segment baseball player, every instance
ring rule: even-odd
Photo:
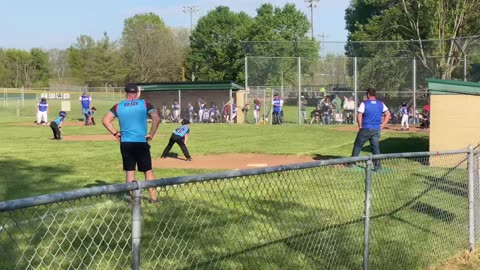
[[[186,161],[192,161],[192,159],[189,153],[187,146],[188,137],[190,130],[189,126],[187,125],[191,123],[186,119],[182,119],[181,126],[174,130],[169,140],[168,144],[165,148],[162,154],[161,158],[166,158],[171,149],[176,142],[180,147],[183,153],[186,158]]]
[[[38,125],[42,124],[46,125],[48,120],[47,121],[48,108],[48,104],[46,98],[41,98],[41,100],[38,104],[37,102],[37,120],[36,124]]]
[[[61,140],[61,127],[64,121],[67,114],[65,111],[60,111],[59,113],[59,117],[58,117],[50,123],[50,126],[53,132],[54,140]]]

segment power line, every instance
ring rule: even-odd
[[[183,6],[183,12],[185,13],[189,13],[190,15],[190,29],[192,32],[193,28],[193,14],[199,12],[199,6]]]

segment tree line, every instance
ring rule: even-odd
[[[155,82],[193,80],[197,81],[214,80],[232,80],[244,82],[244,59],[246,51],[241,41],[271,40],[284,41],[296,40],[301,41],[308,41],[309,19],[292,4],[287,4],[282,7],[276,7],[271,4],[263,4],[257,10],[257,15],[252,17],[243,12],[233,12],[228,7],[220,6],[199,19],[195,29],[175,28],[169,27],[160,17],[153,13],[138,14],[125,19],[121,39],[112,41],[106,32],[99,41],[87,35],[81,35],[66,49],[56,49],[44,50],[35,48],[29,51],[14,49],[0,49],[0,85],[4,87],[45,87],[52,84],[77,84],[93,86],[120,85],[127,81],[144,82]],[[310,42],[308,46],[303,46],[302,53],[306,56],[318,56],[318,42]],[[256,45],[250,48],[250,53],[269,50]],[[286,50],[286,54],[295,54],[295,52]]]
[[[302,74],[314,74],[322,63],[311,59],[319,58],[320,44],[308,36],[310,25],[307,16],[290,3],[279,7],[263,3],[253,17],[243,12],[235,12],[224,6],[219,6],[199,19],[194,29],[176,28],[169,27],[160,17],[152,13],[138,14],[124,20],[122,35],[119,40],[111,40],[107,33],[98,41],[87,35],[82,35],[66,49],[56,49],[44,50],[35,48],[28,51],[16,49],[0,49],[0,87],[44,87],[54,84],[87,84],[91,86],[120,85],[127,81],[146,82],[181,81],[233,80],[243,83],[245,79],[244,68],[244,56],[292,57],[288,59],[259,59],[253,63],[255,72],[249,73],[249,78],[261,85],[279,85],[279,81],[294,81],[297,71],[296,62],[293,57],[302,57]],[[360,62],[362,81],[377,81],[379,88],[394,86],[403,87],[411,65],[400,57],[416,58],[426,76],[449,79],[461,77],[462,54],[468,51],[470,63],[479,58],[467,50],[473,47],[479,49],[479,39],[465,37],[480,35],[480,0],[461,1],[451,0],[352,0],[345,12],[346,28],[348,32],[348,45],[345,49],[345,56],[369,57],[373,60]],[[365,42],[382,40],[390,42]]]

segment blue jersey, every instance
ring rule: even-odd
[[[279,99],[275,99],[274,101],[273,99],[274,112],[278,112],[278,114],[281,110],[281,100]]]
[[[401,109],[402,116],[403,115],[408,115],[408,110],[406,106],[402,106]]]
[[[181,137],[183,137],[188,134],[189,134],[189,127],[187,125],[183,125],[181,126],[175,130],[174,130],[173,134],[177,135]]]
[[[46,112],[48,107],[48,106],[47,102],[42,101],[38,103],[38,111],[42,112]]]
[[[89,109],[90,107],[91,97],[87,95],[83,96],[83,94],[80,98],[81,103],[82,107],[82,109]]]
[[[260,109],[260,105],[259,104],[255,104],[254,106],[254,110],[259,111]]]
[[[157,110],[150,104],[144,100],[140,99],[134,99],[132,100],[125,100],[119,103],[111,108],[110,112],[114,115],[119,119],[121,138],[121,142],[146,142],[147,128],[147,119],[149,114]]]
[[[388,108],[384,104],[384,103],[378,100],[366,100],[360,104],[359,109],[358,107],[358,112],[363,114],[362,120],[362,128],[379,130],[381,129],[382,117],[384,112],[388,111]]]
[[[180,110],[180,105],[178,104],[173,104],[172,106],[172,110]]]
[[[59,125],[64,122],[64,117],[60,116],[58,117],[54,120],[52,121],[54,122],[58,125]]]

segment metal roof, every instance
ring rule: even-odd
[[[209,90],[243,90],[245,87],[232,81],[199,81],[197,82],[170,82],[148,83],[136,83],[141,87],[143,91],[167,91],[190,90],[194,91]]]
[[[457,94],[466,95],[480,95],[480,83],[474,82],[468,82],[456,80],[429,79],[427,79],[428,85],[428,89],[432,95],[459,95]]]

